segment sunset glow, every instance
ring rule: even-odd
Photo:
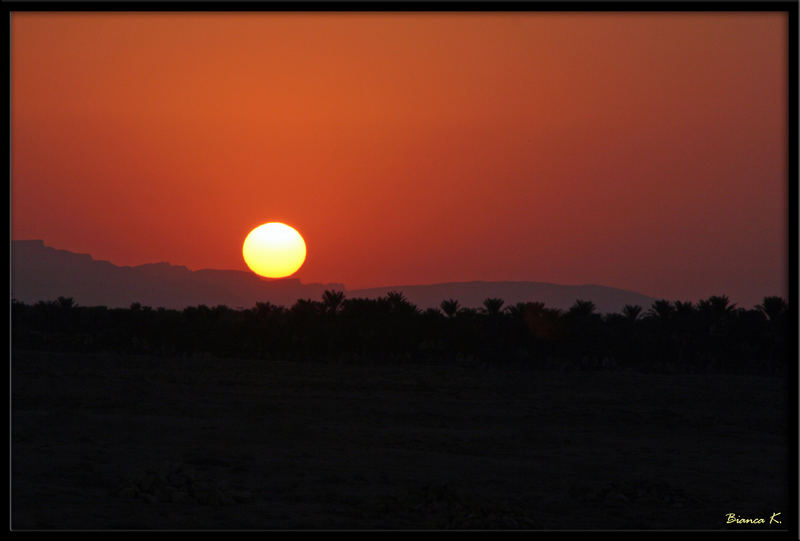
[[[314,255],[296,274],[303,282],[342,283],[351,288],[480,280],[527,280],[564,284],[601,284],[659,297],[693,300],[724,292],[746,307],[758,303],[763,295],[787,293],[787,17],[774,13],[163,13],[12,13],[11,21],[12,239],[35,239],[124,266],[164,261],[194,269],[246,269],[241,254],[241,233],[266,216],[303,225],[303,235],[315,238]],[[185,242],[199,233],[204,242]]]

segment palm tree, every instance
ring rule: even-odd
[[[76,307],[77,305],[72,297],[67,297],[59,296],[57,300],[59,306],[64,309],[70,309]]]
[[[269,302],[256,302],[254,312],[257,316],[262,317],[266,316],[273,313],[280,313],[284,310],[283,307],[275,305]]]
[[[396,291],[389,291],[386,298],[389,304],[391,312],[396,313],[403,313],[416,312],[416,306],[412,304],[407,300],[402,292]]]
[[[504,310],[515,319],[520,320],[524,319],[526,312],[526,302],[519,302],[515,304],[507,306]]]
[[[389,291],[387,294],[387,298],[393,306],[401,305],[407,301],[404,295],[401,291]]]
[[[449,318],[454,318],[459,311],[460,305],[458,301],[454,299],[450,299],[446,300],[443,300],[440,305],[443,313]]]
[[[691,315],[694,311],[694,307],[692,301],[681,302],[683,301],[677,301],[674,303],[676,315],[683,316],[687,316]]]
[[[769,320],[774,322],[783,315],[785,314],[788,308],[787,302],[783,298],[776,296],[764,297],[762,304],[758,305],[757,309],[764,313],[764,314]]]
[[[642,311],[642,307],[637,305],[625,305],[622,311],[623,316],[628,320],[632,322],[636,320],[639,316]]]
[[[340,309],[345,296],[343,291],[326,290],[323,294],[322,301],[327,312],[335,315]]]
[[[669,320],[675,311],[673,304],[667,300],[662,299],[660,300],[656,300],[648,311],[648,315],[653,318],[663,321]]]
[[[501,312],[501,309],[504,303],[504,299],[494,298],[486,298],[483,303],[484,308],[483,309],[484,313],[485,313],[492,317],[498,316]]]
[[[700,311],[715,315],[717,317],[730,314],[735,311],[736,304],[731,304],[727,296],[724,295],[720,296],[712,296],[705,300],[701,300],[698,304],[698,308]]]
[[[570,317],[586,317],[590,316],[594,313],[595,309],[595,304],[591,301],[587,301],[579,299],[571,306],[566,315]]]

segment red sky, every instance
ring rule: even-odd
[[[598,283],[674,300],[694,300],[721,293],[749,308],[766,295],[786,295],[787,206],[787,20],[784,14],[571,14],[525,13],[503,14],[73,14],[13,13],[11,25],[12,140],[12,239],[41,238],[50,246],[85,253],[123,266],[165,261],[191,268],[246,269],[240,244],[253,226],[279,220],[297,228],[307,241],[309,259],[295,276],[306,282],[343,282],[348,288],[471,280],[529,280],[567,284]]]

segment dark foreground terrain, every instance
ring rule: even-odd
[[[726,375],[666,375],[617,372],[559,372],[503,367],[345,364],[18,352],[12,354],[12,529],[702,529],[783,528],[789,524],[786,384],[781,378]],[[727,515],[767,518],[781,511],[782,526],[726,524]]]

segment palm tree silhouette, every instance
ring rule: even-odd
[[[494,298],[488,298],[484,300],[483,305],[484,306],[483,311],[490,316],[494,317],[499,315],[501,313],[501,309],[504,303],[504,299]]]
[[[659,300],[656,300],[648,311],[648,316],[659,320],[663,322],[671,318],[676,309],[670,301],[663,299]]]
[[[680,316],[685,317],[691,315],[694,311],[694,307],[692,301],[681,302],[683,301],[677,301],[674,303],[675,309],[675,313]]]
[[[787,312],[788,306],[786,302],[783,298],[775,296],[770,296],[763,299],[762,303],[756,307],[759,310],[772,322],[776,321]]]
[[[594,313],[595,309],[595,304],[591,301],[587,301],[579,299],[571,306],[566,315],[570,317],[586,317],[590,316]]]
[[[449,318],[454,318],[459,311],[460,305],[458,301],[453,299],[448,299],[442,301],[440,305],[443,313]]]
[[[326,312],[332,314],[336,314],[340,309],[345,296],[343,291],[326,290],[323,294],[322,299]]]
[[[622,311],[622,313],[628,321],[635,321],[639,316],[642,311],[642,307],[637,305],[625,305]]]
[[[782,297],[765,297],[762,303],[748,310],[738,308],[725,296],[713,296],[698,303],[658,300],[648,310],[636,305],[625,305],[620,313],[601,316],[592,301],[578,300],[565,314],[540,302],[521,302],[504,308],[503,299],[486,298],[481,309],[463,308],[455,298],[440,302],[441,313],[434,308],[423,312],[396,291],[379,298],[346,298],[343,291],[326,290],[319,300],[300,299],[290,308],[259,301],[250,310],[236,310],[223,306],[190,306],[180,310],[151,309],[136,302],[128,308],[82,307],[66,296],[30,305],[11,299],[13,347],[78,351],[115,351],[162,355],[191,355],[199,353],[227,356],[300,359],[307,357],[352,355],[360,359],[400,355],[411,359],[414,355],[475,356],[488,359],[519,358],[577,360],[610,358],[649,370],[676,367],[686,371],[745,370],[755,374],[779,374],[787,369],[789,303]]]
[[[731,304],[727,296],[723,295],[719,296],[712,296],[705,300],[699,301],[698,306],[699,310],[719,317],[733,313],[735,310],[736,304]]]
[[[523,302],[519,302],[515,304],[507,306],[505,310],[512,318],[520,320],[524,318],[526,311],[526,307],[527,303]]]
[[[70,309],[76,307],[77,305],[72,297],[67,297],[59,296],[57,300],[59,306],[63,309]]]
[[[399,314],[400,313],[405,313],[416,312],[417,310],[416,306],[412,304],[407,300],[402,292],[396,291],[389,291],[386,298],[389,304],[391,312]]]
[[[269,302],[256,302],[254,311],[256,315],[260,317],[264,317],[270,314],[275,313],[281,313],[284,309],[283,307],[275,305]]]

